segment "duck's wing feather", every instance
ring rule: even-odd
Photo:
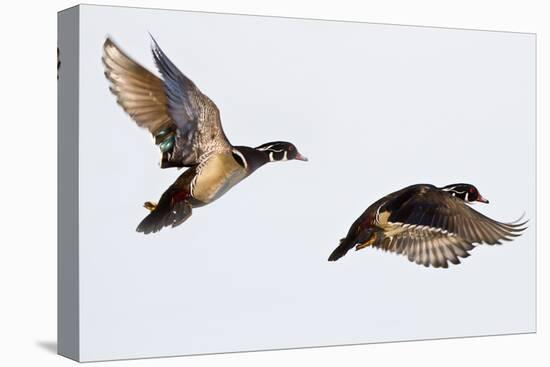
[[[154,39],[152,50],[156,65],[164,79],[164,88],[168,101],[168,110],[178,128],[180,138],[178,147],[181,151],[183,156],[194,156],[198,163],[211,153],[231,153],[232,149],[230,144],[226,137],[221,124],[220,114],[216,105],[196,87],[194,83],[179,70],[163,52]]]
[[[382,237],[376,239],[372,246],[384,250],[407,256],[410,261],[426,266],[441,267],[448,268],[448,262],[455,264],[460,264],[460,258],[464,258],[469,256],[469,251],[474,247],[470,242],[455,234],[450,233],[446,231],[422,226],[414,226],[399,224],[394,224],[386,227],[386,231]],[[359,245],[357,249],[363,248]]]
[[[134,119],[138,126],[147,128],[155,138],[157,144],[162,144],[166,139],[166,135],[173,136],[173,142],[162,157],[175,165],[192,166],[201,162],[206,156],[216,152],[231,152],[231,146],[222,129],[219,112],[215,104],[196,87],[168,58],[153,39],[152,50],[155,62],[164,80],[159,78],[126,55],[109,37],[104,44],[103,62],[105,67],[105,75],[111,84],[110,88],[117,98],[117,101],[128,114]]]
[[[494,220],[478,212],[469,206],[462,200],[436,188],[429,188],[421,191],[401,201],[391,202],[387,204],[394,207],[388,219],[388,224],[402,224],[412,226],[419,226],[436,230],[443,230],[460,237],[468,242],[473,243],[500,244],[502,240],[509,240],[520,235],[525,228],[526,222],[520,222],[505,223]]]
[[[103,46],[103,55],[102,59],[105,69],[105,75],[110,82],[110,89],[117,99],[118,104],[134,119],[138,126],[146,128],[154,135],[164,129],[168,128],[175,127],[174,122],[168,111],[168,106],[167,99],[164,89],[163,81],[127,56],[111,39],[107,38]]]

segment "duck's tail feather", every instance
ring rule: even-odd
[[[186,221],[192,215],[192,206],[188,201],[184,200],[185,201],[180,201],[172,205],[168,202],[158,204],[140,223],[136,229],[137,232],[141,232],[145,234],[154,233],[159,231],[164,227],[170,226],[175,227]]]
[[[342,238],[339,245],[331,254],[328,259],[328,261],[335,261],[339,259],[345,255],[348,251],[354,247],[355,243],[354,242],[356,241],[351,241],[347,236],[346,238]]]

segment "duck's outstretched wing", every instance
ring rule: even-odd
[[[127,56],[111,39],[107,38],[103,46],[103,62],[105,69],[105,75],[110,82],[110,90],[117,98],[118,103],[134,120],[138,126],[148,129],[153,136],[165,129],[175,128],[174,122],[168,110],[168,104],[163,81]]]
[[[159,78],[126,55],[109,37],[104,43],[103,63],[105,67],[105,74],[110,83],[110,89],[117,98],[118,102],[140,127],[146,128],[150,131],[163,154],[161,167],[179,167],[197,165],[205,156],[215,152],[231,152],[231,146],[222,129],[219,112],[215,104],[196,87],[168,58],[153,39],[152,50],[155,62],[163,78]]]
[[[450,234],[456,235],[470,243],[500,244],[502,240],[507,241],[520,235],[522,231],[526,229],[526,222],[517,222],[505,223],[494,220],[473,209],[462,200],[440,190],[435,188],[423,190],[401,202],[400,206],[393,209],[388,219],[388,224],[404,225],[410,228],[425,229],[430,233],[437,231],[445,231]],[[388,203],[389,207],[393,203]]]
[[[387,226],[384,236],[376,239],[372,244],[373,247],[407,256],[409,261],[426,266],[440,267],[447,268],[449,262],[456,264],[460,263],[459,258],[464,258],[469,256],[469,251],[475,247],[470,242],[455,234],[440,230],[421,226],[413,226],[396,224]],[[355,249],[360,249],[363,247],[359,244]]]

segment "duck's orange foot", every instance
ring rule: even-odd
[[[157,204],[153,202],[149,201],[146,201],[143,206],[148,210],[151,211],[155,210],[157,206]]]
[[[357,244],[355,249],[358,250],[360,250],[366,247],[373,245],[377,238],[376,232],[373,232],[369,239],[366,242]]]

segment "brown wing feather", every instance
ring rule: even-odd
[[[371,246],[387,251],[406,256],[412,262],[426,266],[440,267],[447,268],[449,262],[456,264],[460,263],[459,258],[464,258],[469,256],[469,251],[474,247],[468,241],[454,234],[444,231],[422,227],[396,224],[398,225],[392,225],[386,229],[390,235],[386,235],[378,240]]]
[[[117,99],[117,103],[134,119],[138,126],[148,129],[153,135],[164,129],[175,126],[171,117],[168,112],[167,99],[164,90],[163,81],[127,56],[115,43],[108,39],[104,43],[104,53],[102,58],[105,68],[105,75],[111,84],[110,89]]]
[[[525,228],[526,222],[520,223],[516,222],[508,223],[498,222],[478,212],[469,206],[462,200],[447,193],[434,188],[419,193],[409,198],[391,212],[388,222],[422,226],[444,230],[457,235],[471,243],[500,244],[502,240],[509,240],[520,235]],[[395,203],[388,203],[394,206]]]
[[[178,128],[178,139],[176,143],[176,156],[181,156],[182,160],[189,162],[192,158],[198,163],[205,160],[213,153],[230,153],[232,149],[231,145],[227,139],[221,125],[220,114],[216,105],[196,87],[194,83],[181,72],[164,53],[153,38],[153,45],[152,50],[156,65],[164,79],[164,89],[167,99],[169,112]]]
[[[111,82],[110,88],[117,98],[117,101],[122,107],[136,122],[138,126],[146,128],[155,136],[160,132],[167,129],[175,132],[174,144],[172,149],[163,155],[163,167],[178,166],[195,166],[213,153],[231,152],[231,146],[222,129],[219,112],[215,104],[196,87],[192,81],[183,75],[165,55],[155,42],[152,49],[155,62],[165,80],[159,78],[126,55],[109,37],[105,42],[103,60],[106,78]],[[164,139],[157,139],[158,144]]]

